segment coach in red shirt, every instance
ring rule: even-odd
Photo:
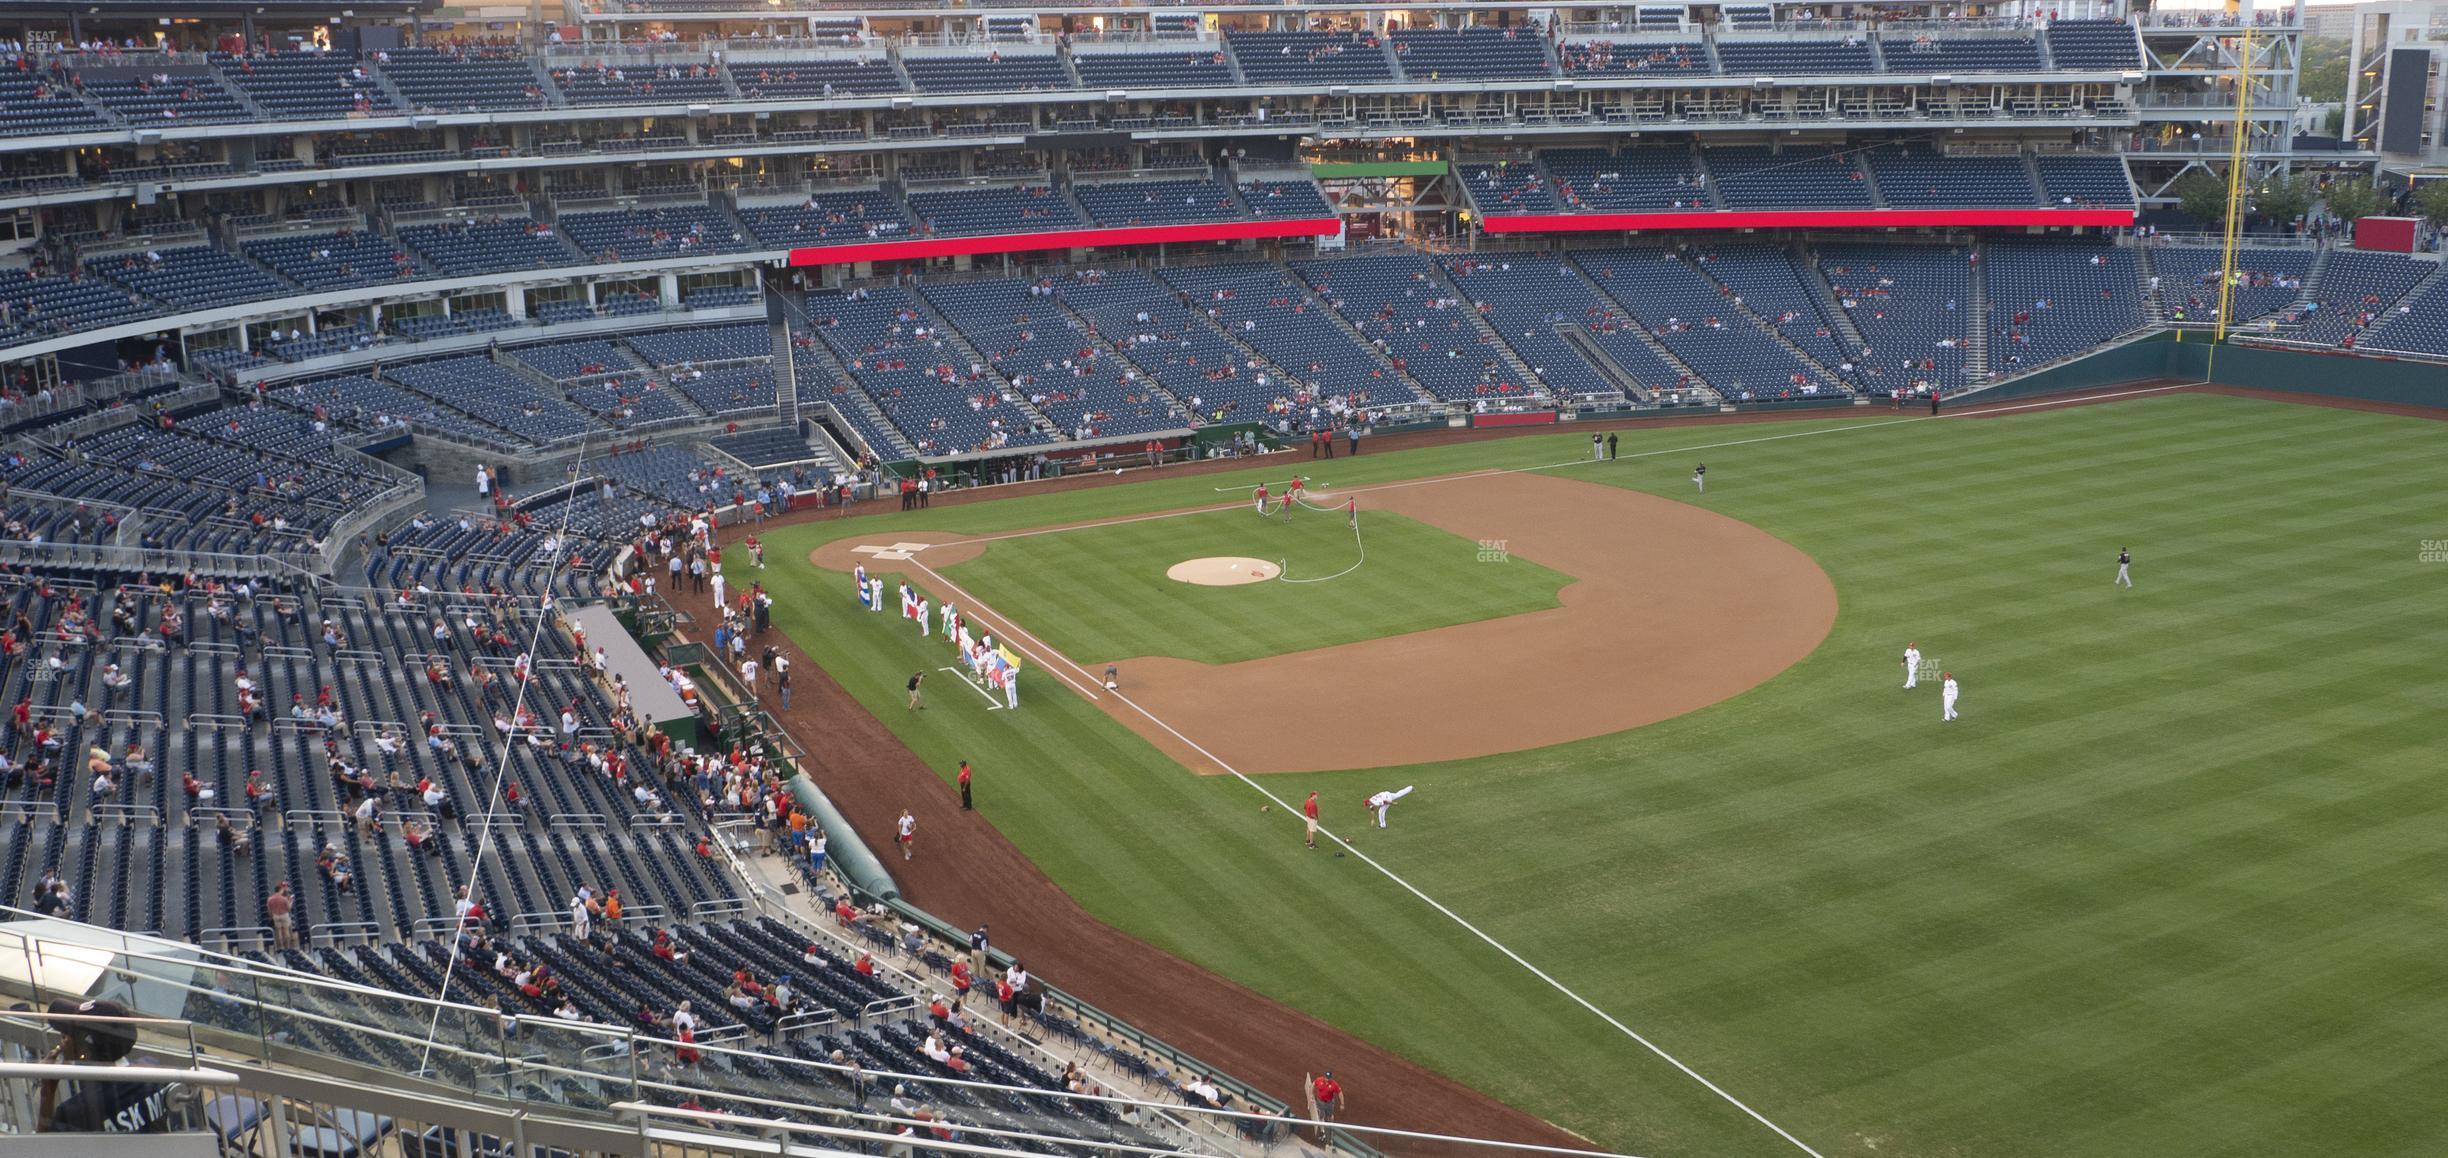
[[[1335,1119],[1341,1104],[1342,1088],[1330,1070],[1313,1080],[1313,1093],[1320,1121],[1330,1122]]]

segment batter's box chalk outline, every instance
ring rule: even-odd
[[[868,555],[879,561],[907,561],[926,548],[931,544],[902,542],[888,545],[862,545],[852,548],[852,553]]]

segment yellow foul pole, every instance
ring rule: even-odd
[[[2236,278],[2235,260],[2246,209],[2248,143],[2251,126],[2254,29],[2247,23],[2236,40],[2236,107],[2231,145],[2226,210],[2224,218],[2221,275],[2213,344],[2205,361],[2205,379],[2211,377],[2216,352],[2227,334],[2233,286]]]

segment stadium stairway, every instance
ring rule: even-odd
[[[1827,320],[1849,355],[1856,357],[1870,345],[1848,311],[1844,309],[1822,272],[1822,260],[1808,239],[1798,242],[1798,260],[1804,283],[1817,298],[1821,313]]]
[[[1964,364],[1965,381],[1977,384],[1989,379],[1989,335],[1991,311],[1987,285],[1987,260],[1972,263],[1969,270],[1971,322],[1966,329],[1966,348]]]
[[[889,461],[919,458],[917,449],[849,373],[824,342],[816,338],[809,325],[803,300],[791,295],[781,295],[792,337],[794,379],[797,383],[802,407],[809,403],[811,386],[815,388],[815,397],[844,411],[844,420],[862,441],[873,442],[879,435],[887,445],[868,447],[879,457]]]
[[[1014,386],[995,364],[973,345],[965,334],[945,316],[923,292],[914,292],[909,295],[912,306],[953,348],[955,365],[966,364],[979,366],[995,386],[1033,425],[1034,429],[1050,433],[1054,442],[1067,441],[1070,436],[1063,427],[1026,399],[1025,392]],[[1073,201],[1073,210],[1080,213],[1080,220],[1091,220]],[[1066,201],[1071,201],[1065,189],[1063,195]]]
[[[1580,323],[1566,323],[1557,325],[1558,335],[1627,400],[1649,402],[1654,400],[1653,392],[1641,386],[1634,375],[1613,358]]]
[[[1316,295],[1321,307],[1317,312],[1355,344],[1375,354],[1380,361],[1386,361],[1385,353],[1334,306],[1329,294]],[[1412,393],[1414,401],[1434,403],[1440,400],[1406,369],[1387,362],[1388,371]],[[1315,281],[1299,270],[1286,266],[1294,280],[1314,291]],[[1305,380],[1296,376],[1295,381]]]
[[[1677,250],[1678,258],[1700,276],[1724,290],[1727,301],[1739,314],[1806,365],[1814,368],[1829,380],[1849,392],[1852,386],[1835,367],[1792,340],[1779,325],[1760,313],[1741,290],[1717,275],[1707,263],[1693,261],[1689,250]],[[1825,319],[1813,317],[1805,319],[1813,322]]]
[[[2154,325],[2164,325],[2167,314],[2164,300],[2165,288],[2163,284],[2154,287],[2154,282],[2162,282],[2149,245],[2135,246],[2137,266],[2143,285],[2142,301],[2147,319]]]
[[[1661,341],[1644,320],[1615,294],[1606,280],[1592,275],[1586,267],[1580,267],[1583,277],[1623,320],[1625,331],[1636,335],[1653,354],[1692,384],[1692,388],[1710,400],[1722,402],[1723,396],[1708,379]]]
[[[1195,411],[1181,398],[1165,386],[1149,367],[1142,365],[1098,328],[1093,320],[1073,306],[1059,293],[1049,299],[1074,326],[1074,333],[1137,372],[1139,383],[1176,412],[1196,417]]]
[[[1479,309],[1471,308],[1467,312],[1475,329],[1486,343],[1497,351],[1502,362],[1525,388],[1534,383],[1544,386],[1544,381],[1521,356]],[[1453,280],[1442,263],[1422,257],[1434,284],[1464,303],[1472,303],[1472,296]]]

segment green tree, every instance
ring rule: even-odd
[[[2300,99],[2316,103],[2335,103],[2344,101],[2350,45],[2346,40],[2334,38],[2307,38],[2302,43],[2298,90]]]
[[[2252,198],[2254,210],[2283,225],[2299,219],[2308,212],[2317,199],[2318,191],[2312,178],[2307,173],[2268,177]]]
[[[2416,187],[2413,200],[2418,215],[2435,227],[2448,228],[2448,179],[2432,179]]]
[[[2226,183],[2207,170],[2195,169],[2182,176],[2170,190],[2180,209],[2210,229],[2218,229],[2225,218],[2227,199]]]
[[[2334,181],[2326,194],[2329,213],[2348,221],[2379,213],[2388,206],[2388,199],[2367,178],[2359,176],[2344,176]]]

